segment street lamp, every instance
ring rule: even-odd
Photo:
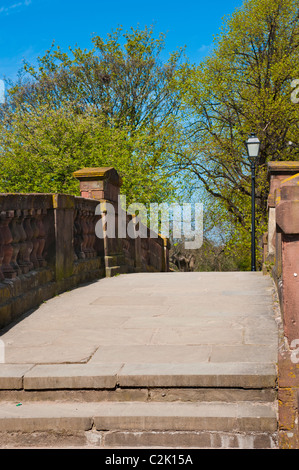
[[[259,155],[260,147],[260,142],[256,135],[252,133],[246,142],[247,151],[249,160],[251,165],[251,199],[252,203],[251,212],[251,271],[256,271],[256,258],[255,235],[255,173],[256,163]]]

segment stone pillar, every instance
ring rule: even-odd
[[[115,169],[111,167],[106,167],[102,168],[84,168],[73,173],[74,177],[78,179],[80,183],[80,188],[81,196],[85,198],[96,199],[101,203],[101,207],[104,241],[105,262],[106,276],[109,277],[115,274],[122,272],[123,257],[122,246],[118,237],[118,215],[121,208],[118,207],[118,200],[120,193],[120,189],[122,182],[120,177]],[[115,229],[114,236],[109,236],[106,226],[110,217],[114,217],[114,223]]]
[[[105,167],[101,168],[84,168],[73,173],[74,177],[80,181],[80,187],[81,197],[99,200],[105,200],[116,204],[118,201],[118,197],[120,193],[120,189],[122,182],[116,170],[111,167]]]
[[[275,198],[276,193],[279,189],[282,182],[289,177],[293,176],[299,172],[299,162],[292,162],[281,161],[277,162],[268,162],[268,177],[270,185],[270,190],[268,198],[268,239],[267,254],[265,257],[267,261],[273,262],[275,257],[276,222],[275,207],[276,203]]]
[[[73,229],[74,223],[74,197],[69,195],[55,194],[53,196],[53,205],[54,233],[53,239],[56,242],[52,246],[52,250],[49,257],[53,266],[55,275],[55,280],[60,281],[68,278],[72,276],[74,267]]]

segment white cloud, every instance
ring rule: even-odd
[[[204,55],[208,54],[212,51],[214,44],[212,43],[208,45],[202,45],[198,50],[199,53]]]
[[[20,7],[25,7],[29,6],[32,2],[32,0],[25,0],[14,4],[7,7],[4,6],[0,7],[0,14],[4,14],[8,15],[17,9],[22,8]]]

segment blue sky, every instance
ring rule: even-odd
[[[106,38],[107,33],[121,25],[126,29],[133,27],[155,24],[156,33],[163,32],[167,33],[166,47],[169,52],[185,45],[187,54],[192,62],[198,63],[210,50],[214,35],[218,34],[224,16],[232,14],[234,10],[242,5],[243,0],[187,0],[183,1],[171,0],[152,0],[147,3],[135,0],[29,0],[0,0],[0,78],[16,78],[17,71],[21,68],[23,59],[35,64],[38,55],[43,55],[46,50],[50,48],[53,40],[65,51],[70,46],[78,45],[82,48],[91,48],[91,37],[94,33]]]

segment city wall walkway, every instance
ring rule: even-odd
[[[106,278],[60,295],[44,303],[40,307],[4,332],[1,337],[5,345],[5,363],[10,364],[59,364],[74,363],[97,364],[117,364],[127,367],[131,364],[184,364],[241,362],[261,364],[277,362],[277,328],[273,311],[273,284],[271,278],[260,273],[148,273],[121,275],[110,279]]]
[[[59,426],[70,418],[70,429],[90,433],[96,425],[96,432],[101,434],[101,445],[161,445],[172,446],[177,432],[183,433],[181,442],[193,447],[275,447],[277,430],[276,369],[278,350],[278,319],[272,279],[259,273],[236,272],[232,273],[145,273],[120,275],[110,279],[106,278],[55,297],[2,332],[1,340],[5,343],[5,363],[0,365],[0,397],[6,403],[0,407],[0,430],[4,444],[9,431],[35,432]],[[81,429],[74,421],[76,413],[88,420]],[[120,441],[115,441],[115,436],[121,434]],[[22,406],[16,407],[17,401],[22,401]],[[102,437],[109,432],[110,439]],[[117,401],[114,409],[110,404]],[[105,408],[108,399],[110,406]]]

